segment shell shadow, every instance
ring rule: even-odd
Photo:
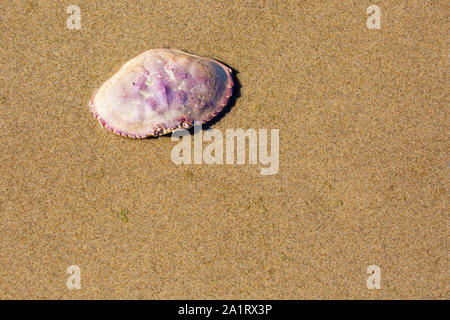
[[[206,130],[218,122],[233,108],[236,103],[237,99],[241,96],[241,85],[236,75],[239,74],[239,71],[218,60],[218,61],[226,66],[232,70],[231,75],[234,83],[232,96],[230,98],[227,104],[214,118],[207,122],[202,125],[202,130]],[[170,138],[172,135],[172,133],[166,135],[160,136],[151,136],[145,139],[154,139],[162,137]],[[191,136],[194,135],[194,126],[187,130]]]
[[[232,78],[234,83],[232,95],[229,100],[227,104],[214,118],[202,125],[202,129],[205,130],[209,129],[212,126],[222,119],[231,109],[235,105],[237,100],[241,95],[240,88],[241,90],[241,85],[236,75],[240,72],[233,68],[232,68],[220,61],[220,62],[228,67],[232,70]],[[189,131],[193,134],[193,128],[190,128]]]

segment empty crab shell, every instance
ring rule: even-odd
[[[133,138],[141,138],[166,134],[181,128],[188,129],[196,122],[204,123],[210,120],[225,107],[232,93],[233,83],[230,69],[224,65],[214,60],[193,55],[175,49],[152,49],[141,54],[125,63],[120,70],[116,73],[99,88],[93,96],[90,102],[92,112],[101,125],[117,134]]]

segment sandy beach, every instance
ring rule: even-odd
[[[444,1],[255,1],[166,0],[162,1],[6,1],[0,2],[0,149],[0,299],[448,299],[448,200],[449,178],[448,21],[449,4]],[[268,155],[274,128],[279,133],[278,168],[270,174],[262,174],[263,162],[250,163],[247,143],[245,163],[219,164],[176,164],[171,153],[178,143],[170,135],[143,140],[120,137],[100,127],[87,106],[95,90],[116,72],[126,61],[151,48],[174,48],[222,62],[232,69],[236,86],[228,109],[206,127],[223,133],[224,147],[228,129],[254,130],[261,144],[261,129],[268,130]],[[381,29],[368,29],[366,9],[374,3],[381,9]],[[368,266],[379,267],[380,289],[368,287]],[[80,8],[80,28],[69,28],[67,20],[76,12],[66,12],[71,4]],[[79,270],[79,289],[67,287],[72,270]]]

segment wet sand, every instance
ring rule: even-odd
[[[377,1],[382,13],[381,30],[366,29],[368,1],[245,1],[181,1],[98,1],[87,3],[40,1],[5,1],[0,4],[0,128],[0,169],[0,298],[77,299],[81,298],[182,299],[296,299],[343,298],[347,299],[428,298],[448,299],[448,149],[448,59],[447,36],[449,6],[443,1]],[[155,139],[136,140],[119,137],[98,126],[87,105],[95,89],[116,72],[124,62],[146,50],[161,47],[175,48],[221,61],[233,69],[237,85],[231,108],[209,127],[225,132],[229,129],[279,129],[279,173],[272,175],[260,175],[261,164],[207,164],[175,165],[170,153],[177,143],[168,136]],[[67,5],[78,4],[81,10],[81,30],[70,30],[66,27]],[[67,267],[77,264],[81,271],[81,290],[66,288]],[[381,290],[371,290],[366,287],[368,265],[381,267]]]

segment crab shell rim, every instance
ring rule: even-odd
[[[155,137],[171,133],[177,130],[185,129],[186,130],[192,127],[194,124],[187,121],[182,121],[178,127],[168,128],[157,127],[147,134],[141,135],[126,133],[120,130],[117,130],[109,126],[99,115],[96,111],[94,101],[96,95],[100,88],[99,86],[95,91],[89,103],[89,106],[94,117],[99,122],[100,126],[118,135],[125,137],[139,139],[143,139],[154,136]],[[218,103],[218,107],[214,113],[209,118],[205,119],[201,122],[203,124],[211,120],[226,107],[233,92],[234,82],[232,76],[232,70],[222,63],[211,58],[194,55],[175,49],[163,49],[181,53],[193,57],[203,59],[216,63],[227,73],[227,86],[224,93],[224,98]],[[159,49],[151,49],[140,54],[132,59],[136,59],[140,56],[145,54],[149,51]]]

